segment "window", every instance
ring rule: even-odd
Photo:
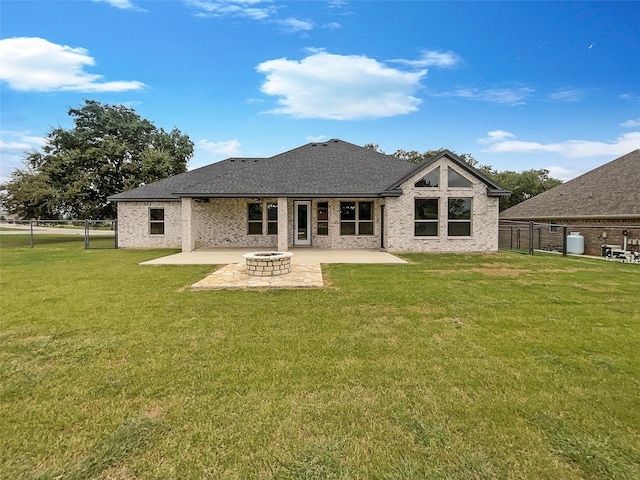
[[[340,235],[373,235],[374,231],[373,224],[373,202],[340,202]]]
[[[464,177],[457,172],[451,168],[448,168],[448,187],[461,188],[468,188],[472,187],[472,183]]]
[[[248,235],[260,235],[263,233],[262,224],[262,220],[263,207],[262,203],[248,203]]]
[[[318,202],[317,207],[317,235],[326,236],[328,235],[328,217],[329,213],[328,206],[328,202]]]
[[[277,204],[271,203],[267,203],[267,235],[277,235],[278,231],[278,219]]]
[[[416,182],[414,186],[419,188],[426,187],[438,187],[439,183],[440,167],[433,170],[426,175],[420,180]]]
[[[273,203],[248,203],[248,235],[261,235],[266,231],[266,234],[271,235],[276,235],[278,232],[278,227],[277,204]],[[266,219],[266,229],[265,231],[264,225]],[[266,218],[265,220],[264,213],[266,210]]]
[[[558,231],[559,227],[557,225],[557,221],[555,220],[550,220],[549,223],[549,231],[550,233],[554,233]]]
[[[152,235],[164,235],[165,226],[164,217],[164,208],[149,208],[149,233]]]
[[[448,198],[448,236],[471,236],[471,218],[472,198]]]
[[[415,236],[438,236],[438,206],[439,200],[436,198],[415,198],[415,221],[414,232]]]

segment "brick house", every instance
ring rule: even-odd
[[[516,221],[531,221],[541,224],[548,224],[548,228],[539,230],[539,243],[562,243],[560,225],[567,225],[570,231],[578,231],[584,238],[584,253],[588,255],[601,255],[603,245],[610,244],[621,247],[626,243],[628,249],[637,251],[640,246],[640,148],[501,212],[499,220]]]
[[[495,251],[498,247],[498,198],[510,193],[448,150],[417,164],[338,140],[322,143],[311,143],[269,158],[232,158],[114,195],[108,199],[117,203],[119,247],[180,247],[186,252],[201,248],[224,247],[247,247],[285,251],[294,246],[341,249],[348,248],[379,248],[394,252]]]

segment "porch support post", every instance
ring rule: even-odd
[[[195,250],[195,240],[196,236],[195,231],[195,222],[193,218],[194,202],[192,198],[182,198],[181,211],[182,235],[182,252],[191,252]]]
[[[288,205],[287,198],[278,198],[278,242],[277,247],[278,251],[284,252],[288,250]]]

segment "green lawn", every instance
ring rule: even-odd
[[[189,287],[213,269],[206,266],[140,267],[137,263],[169,253],[161,250],[82,250],[82,238],[36,243],[34,250],[14,235],[0,237],[1,282],[0,413],[0,478],[7,479],[514,479],[640,479],[640,266],[553,255],[407,255],[410,265],[324,265],[326,288],[312,290],[190,291]]]

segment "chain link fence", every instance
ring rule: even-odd
[[[18,220],[0,223],[0,235],[12,235],[11,239],[13,244],[20,244],[29,245],[32,249],[39,244],[64,243],[76,242],[83,245],[84,249],[113,249],[118,247],[117,220],[53,220],[39,219],[37,220]]]
[[[629,262],[640,263],[640,225],[606,224],[567,224],[545,223],[501,220],[499,228],[499,249],[526,253],[532,255],[537,251],[557,252],[564,255],[571,254],[585,255]]]

